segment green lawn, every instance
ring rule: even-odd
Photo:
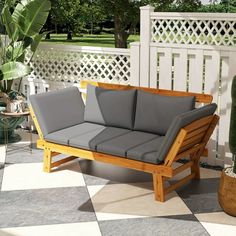
[[[42,42],[47,42],[63,44],[73,44],[81,46],[88,46],[107,47],[114,47],[114,35],[112,34],[103,34],[97,35],[85,34],[84,33],[82,37],[74,36],[72,41],[67,41],[66,38],[66,34],[51,34],[51,39],[49,40],[42,40]],[[129,44],[130,42],[139,41],[139,35],[130,35],[128,40]]]

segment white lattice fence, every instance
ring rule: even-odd
[[[211,14],[201,13],[157,13],[155,12],[151,14],[151,41],[159,43],[189,44],[212,45],[220,45],[231,46],[235,45],[236,41],[235,37],[236,35],[236,27],[235,14],[225,14],[215,13]]]
[[[43,79],[49,81],[78,82],[82,79],[87,79],[107,82],[127,84],[130,79],[130,54],[129,49],[116,49],[92,47],[81,47],[77,46],[61,45],[41,44],[34,57],[32,63],[33,71],[30,78],[39,79]]]
[[[231,162],[231,156],[228,145],[229,121],[230,115],[231,101],[230,94],[232,79],[236,72],[236,49],[235,45],[236,33],[236,14],[183,13],[167,13],[153,12],[153,7],[143,7],[141,10],[141,64],[143,64],[142,60],[149,61],[149,69],[141,69],[141,84],[150,87],[204,93],[213,94],[213,102],[218,103],[218,114],[221,116],[218,128],[211,138],[209,145],[209,156],[207,160],[209,164],[217,164],[222,165]]]

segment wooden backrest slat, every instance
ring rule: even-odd
[[[182,146],[183,146],[192,142],[196,140],[199,140],[200,138],[200,142],[204,136],[206,132],[206,130],[198,134],[195,134],[197,135],[190,137],[192,138],[187,138],[187,136],[183,142]]]
[[[200,128],[206,125],[208,125],[212,122],[213,116],[211,115],[212,116],[208,116],[198,120],[184,127],[184,128],[188,133]]]
[[[206,131],[209,127],[209,124],[208,124],[206,125],[205,125],[201,127],[187,133],[186,140],[192,137],[194,137],[194,136]]]
[[[87,84],[89,84],[100,87],[108,89],[127,90],[132,89],[136,89],[141,90],[152,93],[157,94],[169,96],[195,96],[196,102],[198,103],[202,103],[206,104],[211,103],[213,98],[212,95],[207,94],[193,93],[189,92],[177,91],[168,90],[151,88],[141,87],[126,85],[121,85],[115,84],[105,83],[90,81],[85,81],[85,80],[80,82],[80,86],[82,89],[86,89],[87,88]]]

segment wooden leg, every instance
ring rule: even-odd
[[[193,155],[190,159],[194,161],[194,163],[191,168],[191,174],[195,173],[193,174],[195,174],[194,179],[200,179],[200,164],[199,166],[200,161],[200,157],[194,158],[194,157]]]
[[[163,176],[162,176],[159,174],[153,173],[153,180],[154,188],[155,200],[159,201],[164,202],[165,198],[164,197],[164,181]]]
[[[45,172],[49,173],[51,170],[52,153],[50,150],[51,149],[45,148],[44,153],[44,157],[43,168],[44,172]]]

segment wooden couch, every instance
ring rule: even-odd
[[[37,115],[35,110],[39,108],[32,103],[31,110],[31,114],[40,138],[37,142],[37,147],[44,150],[44,155],[43,168],[45,172],[51,172],[55,167],[72,160],[78,157],[108,163],[149,173],[153,174],[153,180],[155,199],[162,202],[165,201],[165,196],[172,191],[188,182],[190,179],[199,179],[200,177],[199,161],[200,157],[207,154],[206,145],[219,119],[218,115],[211,114],[195,120],[179,129],[163,161],[157,164],[147,162],[123,157],[106,153],[75,147],[65,144],[58,143],[46,140],[46,139]],[[136,87],[122,85],[118,85],[95,82],[82,81],[81,84],[84,99],[86,99],[86,88],[88,84],[107,89],[123,90],[138,89],[149,93],[163,95],[179,97],[194,96],[197,104],[210,104],[212,101],[212,96],[205,94],[190,93],[148,88]],[[177,182],[167,187],[166,188],[164,182],[189,168],[191,169],[191,173]],[[188,157],[188,162],[176,168],[173,167],[174,162],[176,162],[183,157]],[[69,157],[58,161],[53,161],[53,157],[59,154],[65,154]],[[63,110],[63,104],[61,108]]]

